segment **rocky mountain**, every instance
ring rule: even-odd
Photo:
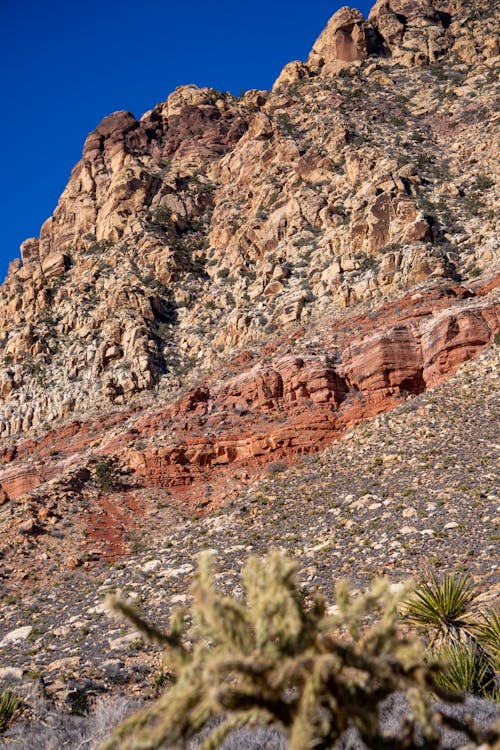
[[[248,91],[240,97],[188,84],[138,119],[126,111],[110,114],[91,132],[60,201],[37,238],[25,240],[0,290],[0,696],[6,684],[29,701],[32,727],[19,723],[7,741],[12,748],[69,746],[72,730],[75,748],[90,743],[75,717],[53,713],[54,702],[78,713],[103,694],[123,693],[145,701],[156,695],[166,678],[159,652],[104,612],[103,597],[119,589],[164,627],[175,606],[189,604],[189,582],[198,553],[209,548],[217,559],[217,583],[229,594],[240,596],[239,574],[248,556],[279,548],[297,561],[299,584],[332,600],[335,578],[347,575],[358,589],[380,574],[399,582],[429,566],[438,571],[463,571],[472,577],[482,607],[498,601],[498,420],[500,333],[498,118],[500,48],[494,0],[378,0],[366,20],[359,11],[341,7],[318,38],[306,62],[288,63],[270,91]],[[483,724],[494,722],[495,706],[485,700]],[[109,729],[110,713],[104,702],[103,737]]]
[[[62,519],[78,513],[87,487],[92,495],[98,465],[107,466],[109,482],[173,492],[179,504],[199,511],[225,503],[241,485],[271,462],[289,462],[334,440],[351,427],[441,383],[494,340],[499,328],[498,162],[498,71],[500,51],[494,1],[378,0],[366,20],[359,11],[341,7],[321,33],[306,61],[287,64],[270,92],[251,90],[240,96],[190,85],[180,88],[137,120],[130,112],[113,112],[92,131],[55,211],[36,238],[25,241],[0,291],[0,433],[1,441],[0,500],[4,533],[0,555],[29,560],[34,545],[60,560],[50,536]],[[115,532],[151,501],[111,504],[103,492],[94,500],[115,529],[113,541],[88,524],[86,536],[100,541],[95,554],[122,554]],[[71,559],[80,565],[82,540]]]

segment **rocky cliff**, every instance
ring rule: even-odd
[[[106,456],[146,485],[183,486],[206,481],[206,471],[290,459],[333,439],[352,425],[440,382],[492,341],[499,328],[498,169],[498,70],[500,59],[494,3],[483,0],[378,0],[368,17],[346,6],[334,14],[305,61],[288,63],[269,92],[252,90],[239,97],[205,88],[182,86],[138,120],[126,111],[106,117],[87,138],[82,155],[53,214],[42,227],[39,238],[25,240],[0,292],[0,436],[3,441],[0,501],[7,502],[75,470],[90,471],[95,456]]]

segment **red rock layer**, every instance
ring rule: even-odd
[[[183,397],[169,406],[134,417],[130,411],[117,412],[98,423],[71,422],[61,429],[48,432],[40,441],[29,440],[3,451],[2,459],[5,467],[0,473],[0,498],[4,501],[15,498],[71,468],[88,462],[90,448],[96,453],[118,457],[121,464],[134,472],[141,485],[163,487],[178,487],[207,484],[229,467],[243,467],[247,472],[274,459],[292,460],[299,455],[322,447],[359,422],[393,407],[408,395],[420,393],[454,374],[462,363],[478,355],[500,328],[500,305],[497,292],[500,276],[485,289],[438,288],[389,304],[367,317],[358,316],[349,322],[358,332],[354,335],[339,327],[328,332],[330,344],[322,342],[321,352],[283,353],[248,367],[248,357],[240,356],[234,366],[236,373],[221,382],[208,383],[189,390]],[[114,428],[114,436],[102,442],[103,430]],[[149,441],[145,448],[136,447],[139,439]]]
[[[340,364],[332,363],[327,355],[287,355],[266,363],[260,363],[211,391],[193,391],[172,408],[167,423],[176,425],[176,439],[174,444],[142,450],[128,449],[123,457],[146,484],[161,486],[180,485],[203,481],[230,463],[247,467],[278,458],[289,459],[327,444],[346,431],[349,427],[392,407],[409,394],[417,394],[437,384],[454,373],[462,363],[478,354],[491,339],[500,324],[500,305],[486,307],[476,302],[476,306],[454,307],[431,318],[414,320],[380,330],[353,342],[344,349]]]

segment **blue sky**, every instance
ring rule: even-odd
[[[337,0],[254,0],[250,3],[222,0],[217,2],[144,0],[0,0],[0,62],[2,73],[2,116],[0,120],[0,140],[3,152],[0,167],[0,194],[3,218],[0,248],[0,280],[4,278],[8,262],[18,256],[21,240],[39,234],[41,224],[53,211],[74,164],[79,160],[85,136],[110,112],[126,108],[137,117],[163,99],[177,86],[192,83],[238,92],[251,88],[269,89],[283,66],[292,59],[306,59],[312,44],[332,14],[345,3]],[[372,3],[352,3],[366,15]]]

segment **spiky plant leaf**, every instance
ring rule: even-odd
[[[436,679],[441,686],[453,692],[474,694],[480,696],[488,697],[491,686],[491,665],[487,656],[474,642],[470,641],[466,643],[448,643],[433,652],[434,659],[440,666]]]
[[[427,574],[428,580],[420,584],[404,606],[405,614],[410,621],[420,626],[425,626],[429,635],[429,647],[426,661],[431,664],[438,654],[449,667],[449,673],[444,669],[440,669],[438,683],[449,690],[473,692],[473,694],[491,697],[496,690],[495,673],[498,669],[499,658],[500,626],[498,612],[487,610],[480,612],[479,616],[473,613],[477,597],[470,577],[464,574],[446,574],[441,581],[430,570]]]
[[[11,724],[21,716],[25,708],[23,702],[14,694],[11,691],[7,690],[0,695],[0,734],[2,734],[8,727]]]
[[[480,610],[479,617],[473,624],[473,631],[479,641],[486,651],[490,654],[495,670],[500,671],[500,610],[496,609],[490,610]]]
[[[451,630],[470,627],[468,622],[471,618],[471,606],[476,596],[475,592],[469,577],[465,574],[446,574],[440,582],[435,573],[430,572],[428,581],[425,581],[418,586],[413,595],[407,602],[405,614],[409,620],[420,626],[430,626],[447,633]]]

